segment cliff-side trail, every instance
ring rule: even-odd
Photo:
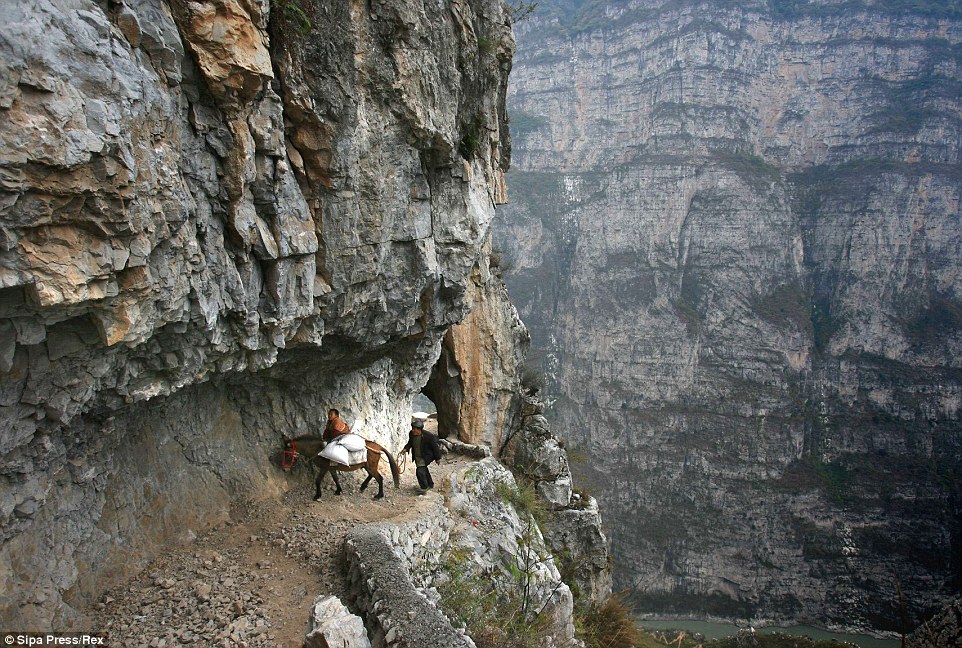
[[[230,522],[204,535],[186,547],[175,549],[161,556],[128,583],[107,593],[87,614],[87,628],[108,633],[111,646],[234,646],[295,648],[303,643],[310,608],[317,595],[333,594],[347,603],[347,585],[344,575],[343,545],[346,534],[357,524],[382,521],[399,522],[417,517],[440,496],[434,493],[419,497],[413,466],[408,464],[398,490],[386,483],[384,500],[371,500],[370,490],[358,494],[357,486],[345,484],[343,496],[334,496],[329,476],[321,502],[312,501],[313,483],[307,479],[280,498],[261,501],[235,512]],[[431,466],[437,483],[471,460],[450,454],[439,466]]]

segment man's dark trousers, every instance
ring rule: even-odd
[[[427,466],[422,466],[416,468],[416,475],[419,485],[423,489],[428,489],[434,487],[433,479]]]

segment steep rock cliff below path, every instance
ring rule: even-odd
[[[5,3],[0,35],[0,623],[5,628],[62,628],[85,601],[138,569],[160,548],[192,537],[226,518],[232,500],[275,495],[285,488],[267,459],[279,449],[279,436],[315,432],[328,407],[337,406],[364,435],[396,449],[406,431],[411,400],[427,380],[446,330],[468,312],[467,288],[474,269],[487,263],[482,250],[498,202],[503,201],[508,146],[503,104],[514,44],[500,1],[329,3],[311,0],[111,1]]]
[[[807,621],[899,631],[901,589],[910,627],[960,593],[962,585],[962,213],[962,26],[955,3],[833,2],[746,2],[545,0],[517,30],[519,49],[508,97],[514,148],[506,222],[494,242],[513,267],[507,282],[551,380],[553,428],[587,459],[578,470],[608,513],[617,589],[630,588],[644,611]]]

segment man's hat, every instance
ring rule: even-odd
[[[423,422],[419,420],[420,421],[415,421],[412,425],[412,427],[418,429],[422,429],[424,428],[424,424]]]

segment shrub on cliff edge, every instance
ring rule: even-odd
[[[538,648],[547,624],[547,617],[540,615],[531,620],[525,612],[526,603],[517,588],[511,588],[506,593],[495,587],[496,575],[493,570],[479,572],[474,570],[472,561],[464,550],[455,549],[448,552],[443,567],[449,579],[438,587],[441,597],[441,605],[446,616],[457,624],[461,623],[478,648]]]
[[[585,642],[586,648],[631,648],[644,645],[647,638],[638,626],[620,596],[614,594],[603,603],[576,610],[575,617],[576,636]]]

